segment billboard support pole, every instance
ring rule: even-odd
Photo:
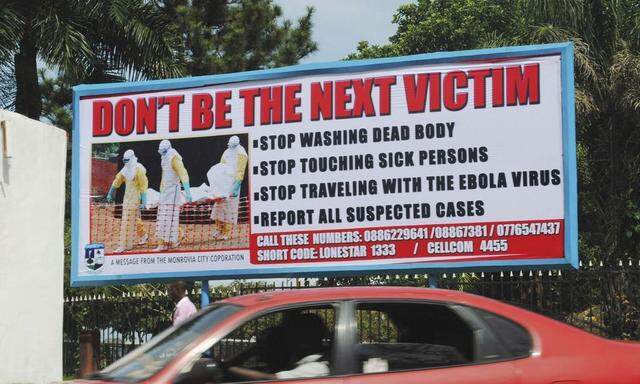
[[[428,277],[428,284],[429,288],[438,288],[438,277],[435,275],[431,275],[431,273]]]
[[[209,281],[207,280],[202,280],[201,285],[202,285],[201,290],[201,308],[204,308],[209,305],[210,301],[209,292]]]

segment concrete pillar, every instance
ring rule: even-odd
[[[0,110],[0,383],[48,383],[62,380],[64,242],[64,199],[67,135],[63,130],[7,111]]]

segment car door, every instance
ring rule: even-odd
[[[236,383],[275,383],[342,384],[344,380],[336,374],[335,363],[335,356],[332,352],[337,346],[338,324],[341,320],[340,302],[298,304],[278,307],[247,315],[246,319],[201,350],[205,352],[197,356],[181,369],[182,373],[173,380],[173,384]],[[323,356],[317,359],[328,367],[326,373],[317,377],[278,379],[258,379],[247,376],[240,376],[250,371],[268,374],[289,373],[299,367],[299,361],[305,360],[304,356],[294,354],[297,342],[293,334],[304,336],[306,329],[300,329],[300,317],[307,319],[318,320],[320,327],[324,327],[321,349],[313,352]],[[291,319],[299,319],[297,324]],[[287,376],[297,376],[291,373]]]
[[[408,301],[388,300],[354,302],[352,308],[352,342],[344,354],[354,356],[350,364],[353,373],[345,378],[345,384],[378,383],[458,383],[473,384],[477,383],[508,384],[518,383],[519,378],[515,371],[512,359],[492,334],[483,324],[481,319],[469,307],[422,301]]]

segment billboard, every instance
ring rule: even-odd
[[[232,278],[397,272],[410,273],[438,270],[480,270],[577,265],[577,208],[572,46],[568,43],[431,54],[371,60],[301,65],[277,69],[157,81],[77,86],[74,90],[72,284],[89,285],[111,282],[138,282],[177,278]]]

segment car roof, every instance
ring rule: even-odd
[[[290,289],[263,292],[229,298],[215,303],[226,303],[242,306],[249,312],[254,313],[273,308],[290,305],[347,300],[390,300],[407,301],[418,300],[453,303],[471,306],[506,317],[523,325],[527,325],[530,331],[534,328],[539,331],[547,327],[554,330],[560,324],[565,332],[574,332],[587,333],[573,327],[519,307],[486,297],[454,290],[427,288],[391,286],[370,286],[366,287],[345,287]]]
[[[369,286],[367,287],[341,287],[290,289],[268,291],[229,298],[218,302],[246,306],[253,306],[260,304],[268,306],[323,301],[358,299],[415,299],[453,302],[470,304],[478,301],[485,302],[494,300],[458,291],[429,288],[382,286]]]

